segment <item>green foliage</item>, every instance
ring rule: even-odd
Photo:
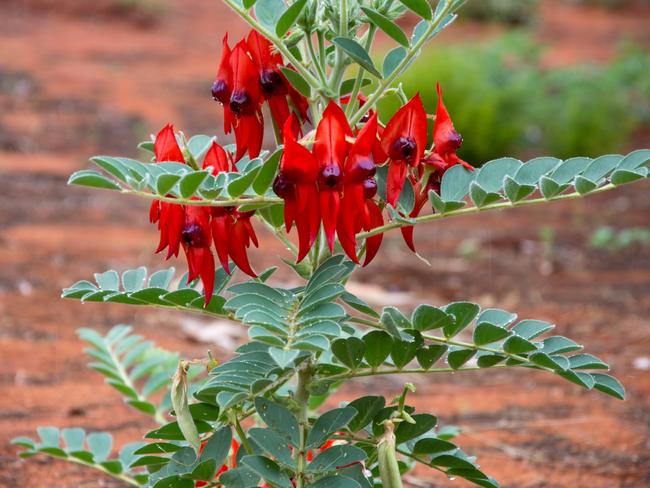
[[[186,275],[181,277],[178,285],[174,286],[174,280],[175,268],[170,268],[155,272],[148,276],[146,268],[142,267],[123,272],[121,278],[118,272],[113,270],[95,274],[96,283],[84,280],[78,282],[62,291],[62,298],[77,299],[83,302],[103,302],[153,306],[166,308],[185,309],[213,316],[223,316],[228,315],[223,308],[226,299],[218,295],[230,280],[230,276],[222,268],[218,271],[215,280],[214,296],[206,308],[205,303],[205,298],[203,293],[195,289],[197,282],[187,284]]]
[[[584,155],[592,157],[600,154],[619,151],[627,145],[634,130],[649,121],[650,87],[646,74],[650,63],[650,56],[641,50],[630,47],[622,50],[620,57],[607,66],[591,65],[545,70],[540,65],[540,53],[543,48],[527,36],[515,33],[480,45],[460,43],[447,45],[440,49],[425,51],[401,79],[408,96],[419,91],[428,111],[434,111],[437,101],[435,81],[440,81],[444,90],[445,101],[457,128],[465,139],[459,154],[466,160],[477,166],[488,160],[511,154],[526,156],[533,153],[550,153],[562,158]],[[380,104],[383,121],[402,104],[390,96]],[[475,5],[483,2],[468,2]]]
[[[533,22],[535,19],[540,0],[479,0],[479,1],[468,1],[463,11],[464,17],[484,21],[491,21],[512,24],[525,24]]]
[[[173,268],[149,274],[143,266],[120,273],[111,269],[63,290],[63,297],[77,300],[154,306],[229,319],[246,327],[250,340],[221,365],[211,357],[191,360],[159,349],[126,326],[117,326],[104,335],[85,328],[78,332],[93,360],[88,366],[104,375],[130,406],[153,417],[159,425],[145,434],[148,443],[123,447],[118,458],[111,458],[112,438],[106,433],[87,434],[81,429],[39,428],[39,440],[16,438],[26,457],[41,453],[92,467],[132,485],[153,488],[193,488],[199,480],[209,486],[295,488],[401,488],[401,475],[418,463],[485,488],[498,488],[498,483],[480,470],[476,460],[450,441],[460,432],[455,426],[439,427],[436,415],[416,410],[405,401],[416,386],[408,382],[390,403],[382,396],[367,396],[341,403],[322,413],[317,410],[345,381],[378,375],[429,375],[514,367],[550,372],[580,386],[623,399],[626,393],[617,379],[605,373],[610,367],[569,338],[551,333],[555,326],[540,320],[519,320],[514,313],[465,301],[439,306],[421,304],[409,316],[391,305],[377,311],[345,289],[355,265],[340,254],[328,257],[322,236],[313,236],[318,243],[301,264],[288,263],[305,282],[280,288],[267,281],[276,268],[265,270],[259,277],[230,284],[230,276],[219,269],[209,307],[202,292],[183,275],[177,285]],[[420,68],[403,79],[410,90],[426,82],[423,98],[433,108],[431,65],[440,73],[457,126],[467,137],[464,154],[472,163],[533,142],[563,155],[579,151],[588,154],[622,144],[634,124],[628,116],[631,99],[640,107],[650,98],[646,57],[633,53],[615,69],[540,73],[536,46],[523,38],[513,38],[518,45],[514,51],[498,42],[467,54],[464,47],[449,48],[442,56],[424,55],[425,75]],[[285,59],[284,75],[298,91],[309,97],[312,120],[318,120],[323,103],[340,93],[356,97],[362,87],[376,83],[364,106],[347,116],[355,130],[366,112],[388,93],[404,98],[404,91],[393,85],[430,39],[453,22],[464,0],[411,1],[331,2],[267,0],[224,0],[240,16],[271,41]],[[390,222],[357,235],[359,240],[385,231],[454,215],[578,197],[649,177],[650,149],[627,154],[568,158],[543,157],[524,162],[512,157],[497,157],[473,172],[457,165],[445,172],[438,191],[427,195],[435,213],[415,218],[404,217],[415,206],[417,182],[406,183],[396,208],[387,205]],[[282,202],[270,189],[280,166],[282,148],[237,162],[238,172],[217,174],[198,168],[214,138],[198,134],[182,145],[188,164],[161,161],[154,164],[124,158],[101,156],[92,160],[99,170],[84,170],[71,175],[70,183],[186,205],[236,207],[240,211],[254,210],[291,250],[295,247],[281,234],[284,221]],[[395,42],[379,69],[368,50],[378,29]],[[523,3],[491,0],[481,6],[517,15]],[[385,166],[377,172],[379,203],[383,211],[387,175]],[[397,20],[408,11],[420,19],[408,35]],[[344,80],[349,65],[355,68],[357,77]],[[313,132],[307,132],[300,143],[313,144]],[[151,152],[154,144],[147,140],[139,148]],[[206,367],[207,376],[198,380],[197,368]],[[647,109],[640,108],[633,117],[648,117]],[[532,118],[533,125],[525,126],[521,118]],[[623,79],[629,90],[617,90]],[[542,134],[541,143],[530,134]]]
[[[124,325],[114,326],[104,337],[91,329],[79,329],[78,335],[89,347],[84,351],[94,360],[88,366],[106,377],[106,382],[122,394],[126,403],[130,406],[146,414],[162,419],[164,413],[170,406],[168,394],[164,396],[162,401],[158,406],[149,398],[162,390],[167,390],[170,378],[178,362],[179,355],[158,348],[151,342],[138,335],[131,334],[132,328]]]
[[[136,443],[125,445],[120,451],[118,457],[111,457],[113,441],[111,434],[103,432],[95,432],[88,434],[81,428],[67,428],[59,430],[55,427],[38,427],[37,432],[39,437],[37,441],[27,437],[14,438],[10,443],[25,448],[19,455],[26,458],[42,454],[65,460],[93,468],[120,479],[132,485],[139,486],[146,482],[147,476],[139,470],[131,468],[131,464],[136,458],[135,452],[143,443]]]
[[[562,336],[543,336],[555,327],[547,322],[535,320],[517,321],[516,314],[497,309],[481,310],[477,304],[466,302],[455,302],[444,307],[420,306],[409,319],[392,307],[386,308],[376,327],[385,330],[369,332],[360,339],[353,337],[339,339],[332,345],[335,361],[321,363],[317,383],[331,384],[342,379],[403,371],[423,374],[448,371],[466,371],[495,367],[520,366],[552,372],[569,381],[589,389],[593,388],[620,399],[624,399],[624,389],[615,379],[599,371],[609,369],[606,363],[592,355],[579,352],[583,347]],[[471,329],[471,341],[457,339],[467,329]],[[444,361],[448,366],[435,368],[436,363]],[[406,368],[411,362],[417,362],[419,367]]]
[[[646,246],[650,245],[650,228],[644,227],[632,227],[619,230],[613,228],[609,226],[603,226],[596,229],[590,237],[589,244],[594,248],[600,249],[617,250],[624,249],[635,245]]]

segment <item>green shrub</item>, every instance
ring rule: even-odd
[[[402,80],[405,92],[409,95],[419,91],[428,110],[434,110],[436,101],[435,84],[438,79],[443,86],[446,103],[457,127],[465,139],[460,155],[475,165],[513,152],[523,157],[539,153],[553,153],[561,157],[619,152],[624,149],[634,131],[641,124],[650,120],[650,81],[646,75],[650,67],[650,54],[628,48],[619,59],[607,66],[580,66],[547,71],[540,67],[541,48],[531,38],[516,33],[480,45],[464,43],[450,45],[425,53]],[[383,120],[399,106],[399,102],[392,98],[379,105]]]
[[[479,0],[469,2],[464,6],[464,16],[480,20],[494,21],[512,24],[523,24],[532,22],[536,16],[539,0]]]

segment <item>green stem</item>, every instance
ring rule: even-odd
[[[254,451],[248,440],[244,431],[236,414],[232,413],[235,429],[238,435],[243,446],[248,454],[254,454]]]
[[[130,485],[138,487],[142,485],[133,478],[125,474],[118,474],[110,472],[109,470],[98,464],[91,463],[87,463],[77,458],[69,456],[64,460],[74,463],[87,467],[93,468],[105,474],[114,478],[122,481]]]
[[[326,53],[324,33],[320,29],[317,33],[318,44],[319,48],[319,56],[320,64],[325,71],[326,65],[327,58]]]
[[[278,197],[252,197],[234,198],[225,200],[213,199],[209,199],[195,200],[188,198],[165,196],[155,194],[143,191],[128,189],[121,189],[122,194],[134,195],[152,200],[157,200],[172,203],[184,205],[211,206],[216,207],[229,207],[229,206],[266,204],[270,206],[276,204],[283,203],[282,199]]]
[[[285,45],[280,38],[277,37],[274,32],[270,31],[250,15],[246,9],[235,0],[224,0],[225,3],[253,28],[265,36],[268,40],[272,42],[285,58],[305,79],[312,87],[320,87],[320,83],[313,75],[291,52]]]
[[[444,213],[436,213],[411,219],[411,223],[407,222],[394,221],[386,225],[375,228],[370,231],[357,234],[357,239],[364,239],[371,236],[391,230],[407,226],[416,225],[420,223],[438,220],[449,217],[474,214],[484,211],[521,207],[531,205],[556,201],[577,199],[585,196],[575,192],[567,194],[559,195],[548,200],[542,197],[533,199],[525,200],[516,203],[508,202],[499,202],[479,207],[475,206],[452,211]],[[615,185],[609,183],[590,192],[589,195],[593,194],[600,193],[614,189]]]
[[[378,370],[376,369],[368,369],[352,371],[348,373],[343,373],[326,377],[324,378],[327,382],[344,380],[348,379],[375,376],[399,374],[418,374],[441,373],[449,373],[471,371],[477,371],[485,369],[477,366],[475,367],[470,367],[454,369],[449,367],[443,368],[431,368],[427,369],[421,368],[404,369],[396,368],[390,368]],[[493,368],[506,368],[510,366],[501,364],[490,367]]]
[[[353,112],[355,102],[361,88],[365,71],[363,67],[359,67],[359,68],[352,91],[350,95],[350,100],[347,107],[345,112],[347,117],[349,118]],[[373,23],[369,28],[367,35],[365,47],[366,51],[369,51],[372,45],[372,44],[376,30],[376,27]]]
[[[298,372],[298,382],[294,399],[299,404],[298,420],[300,431],[300,444],[296,452],[296,477],[295,475],[296,488],[304,488],[306,485],[305,476],[305,472],[307,464],[307,439],[309,427],[308,422],[308,404],[310,395],[308,388],[312,378],[312,374],[311,365],[307,365]]]
[[[335,61],[331,75],[330,73],[329,88],[338,96],[341,81],[346,65],[346,57],[342,49],[337,46],[336,48]],[[348,13],[347,11],[348,7],[347,0],[339,0],[339,28],[338,35],[342,37],[347,37],[348,33]]]
[[[446,17],[454,4],[450,3],[429,26],[417,42],[408,50],[406,55],[389,76],[381,80],[375,91],[369,97],[365,105],[356,112],[350,120],[350,125],[353,126],[357,124],[368,110],[374,107],[378,100],[383,96],[385,91],[401,74],[421,48],[427,41],[429,37]]]
[[[305,40],[310,57],[320,79],[322,86],[326,87],[328,83],[324,70],[323,64],[316,53],[314,47],[312,38],[311,34],[305,33]]]
[[[284,226],[277,228],[272,225],[264,219],[260,218],[259,220],[272,232],[276,235],[294,255],[297,256],[298,250],[296,246],[291,241],[288,237],[287,233],[285,231]]]

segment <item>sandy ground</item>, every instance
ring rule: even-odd
[[[167,266],[151,253],[158,238],[146,221],[147,202],[65,186],[69,173],[84,166],[86,157],[98,153],[134,155],[135,144],[169,120],[188,133],[218,133],[221,114],[208,95],[224,27],[235,37],[246,30],[212,0],[168,1],[166,13],[157,19],[116,12],[107,0],[89,8],[68,0],[55,8],[52,1],[8,1],[0,4],[0,188],[0,386],[0,487],[71,487],[120,486],[82,468],[44,458],[21,462],[7,442],[16,435],[31,435],[38,425],[76,426],[112,432],[118,445],[137,439],[152,425],[147,419],[130,412],[97,373],[87,371],[75,329],[87,325],[103,332],[116,323],[134,324],[138,332],[190,357],[202,356],[209,347],[222,359],[230,352],[219,345],[198,343],[187,332],[188,316],[112,305],[84,305],[59,299],[60,289],[97,271],[112,268],[121,270],[144,264],[155,270]],[[610,363],[628,390],[629,400],[620,402],[595,392],[590,393],[543,373],[516,371],[410,378],[419,388],[414,404],[466,429],[459,443],[480,459],[481,467],[509,488],[640,488],[650,485],[650,326],[649,322],[650,258],[648,247],[632,246],[619,251],[591,250],[585,244],[598,225],[647,226],[650,209],[649,182],[583,200],[455,219],[418,228],[415,241],[432,265],[429,269],[407,251],[398,235],[389,235],[375,265],[358,273],[354,282],[379,304],[398,304],[407,310],[420,301],[441,304],[462,298],[519,312],[521,318],[541,318],[558,324],[558,332],[571,337]],[[595,9],[556,8],[556,1],[546,3],[540,36],[553,42],[547,56],[548,64],[567,64],[580,60],[607,60],[623,36],[648,42],[647,9],[610,13]],[[404,377],[358,382],[337,394],[336,400],[380,389],[390,396],[398,392]],[[256,266],[278,265],[284,251],[267,236],[262,236],[264,251],[252,254]],[[434,487],[468,486],[420,469],[411,486]],[[497,28],[480,28],[463,24],[453,36],[491,35]],[[296,279],[280,271],[275,282],[286,283]],[[649,138],[639,137],[636,146],[650,146]],[[540,238],[552,231],[551,241]],[[476,249],[464,256],[461,249]]]

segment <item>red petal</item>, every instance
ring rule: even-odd
[[[185,161],[181,150],[177,142],[172,124],[167,124],[156,136],[154,144],[154,153],[157,162],[169,161],[185,163]]]
[[[281,164],[281,170],[285,178],[293,183],[302,184],[311,184],[316,182],[318,176],[319,168],[318,163],[310,151],[296,141],[295,134],[295,116],[291,116],[286,122],[284,127],[283,134],[284,152]]]
[[[239,269],[253,277],[257,276],[250,266],[246,250],[246,243],[248,239],[246,226],[241,221],[237,221],[232,226],[231,233],[231,237],[229,240],[229,254]]]
[[[211,222],[211,227],[213,240],[219,261],[226,272],[230,274],[229,260],[228,256],[229,250],[228,241],[230,233],[229,224],[232,220],[231,215],[225,215],[221,216],[213,216]]]
[[[296,189],[296,219],[295,221],[298,232],[299,244],[299,249],[297,261],[300,262],[307,254],[311,248],[317,236],[320,225],[319,195],[317,187],[314,185],[298,185]]]
[[[409,102],[397,111],[395,115],[391,118],[382,134],[381,148],[384,153],[389,154],[391,147],[398,138],[403,137],[414,139],[416,146],[416,153],[411,164],[415,165],[422,159],[427,141],[427,116],[418,93]]]
[[[289,118],[290,114],[289,106],[286,97],[282,95],[275,95],[268,98],[268,102],[271,113],[277,127],[283,127],[286,122]]]
[[[151,224],[158,222],[160,217],[160,203],[162,203],[158,200],[153,200],[150,205],[149,220]]]
[[[213,295],[215,275],[215,267],[214,258],[209,248],[199,248],[197,250],[199,255],[200,263],[199,275],[200,275],[204,290],[205,298],[205,305],[207,306],[211,300]]]
[[[230,171],[230,158],[227,152],[214,140],[211,146],[205,156],[202,168],[206,169],[209,167],[213,167],[212,174],[216,176],[219,172],[226,172]]]
[[[273,44],[268,39],[253,29],[252,29],[247,37],[247,46],[254,63],[255,63],[260,71],[264,69],[276,69],[278,65],[282,65],[282,57],[278,52],[274,52]]]
[[[262,98],[258,72],[247,51],[247,44],[243,39],[235,46],[230,57],[230,67],[232,71],[232,92],[231,99],[238,92],[244,92],[250,99],[251,111],[256,111],[262,101]]]
[[[236,121],[235,130],[235,134],[237,150],[235,160],[239,161],[247,151],[251,159],[257,157],[260,153],[263,140],[263,134],[264,130],[263,119],[260,112],[255,114],[243,116]]]
[[[370,231],[375,228],[382,226],[384,222],[381,210],[379,208],[373,200],[366,200],[366,207],[369,219],[364,226],[366,231]],[[366,255],[363,266],[367,266],[375,257],[381,245],[383,238],[383,233],[376,234],[378,235],[371,236],[366,239]]]
[[[334,251],[334,244],[337,224],[338,220],[340,203],[340,193],[337,191],[322,191],[319,193],[320,205],[320,210],[325,234],[330,251],[332,254]]]
[[[390,162],[389,165],[387,180],[387,203],[388,203],[395,207],[401,193],[406,177],[407,171],[407,167],[406,163],[400,162]]]
[[[284,205],[284,215],[285,229],[287,233],[291,231],[292,225],[296,220],[296,209],[297,205],[295,200],[285,200]]]
[[[433,134],[434,143],[436,152],[444,157],[446,154],[456,152],[460,147],[462,143],[462,138],[459,133],[455,130],[454,126],[443,100],[442,91],[439,83],[437,83],[438,101],[435,124]]]
[[[346,157],[349,145],[345,136],[353,136],[348,122],[342,109],[334,102],[330,101],[317,128],[313,150],[314,155],[321,168],[328,165],[333,164],[337,165],[341,168]]]
[[[363,199],[363,188],[359,185],[351,185],[345,187],[344,197],[341,202],[337,228],[337,233],[339,241],[344,251],[349,258],[356,263],[359,263],[356,250],[356,229],[358,217],[358,212],[357,199],[355,194],[359,193],[358,188],[361,189],[361,196]]]

